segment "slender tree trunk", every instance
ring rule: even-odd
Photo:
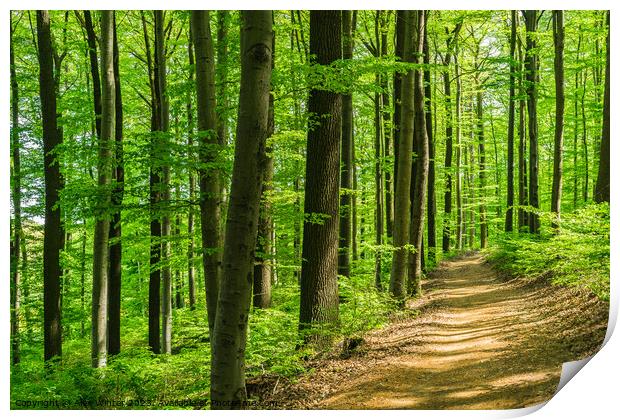
[[[454,55],[455,69],[456,86],[455,101],[455,108],[456,113],[455,117],[456,131],[456,198],[457,212],[456,239],[456,248],[460,251],[463,247],[463,202],[462,183],[461,164],[462,146],[461,139],[462,141],[461,116],[461,83],[458,58],[458,53],[456,50]]]
[[[589,158],[587,130],[587,123],[585,107],[585,101],[588,73],[587,68],[582,73],[583,77],[582,84],[581,98],[580,102],[581,106],[582,139],[583,151],[583,158],[585,166],[584,186],[583,191],[583,199],[584,203],[588,201],[589,183]]]
[[[61,295],[60,291],[61,279],[60,252],[63,247],[63,240],[64,234],[61,222],[60,206],[58,206],[59,194],[62,185],[59,160],[56,155],[56,147],[60,145],[62,140],[58,133],[57,120],[56,97],[54,86],[53,65],[53,49],[52,44],[49,11],[37,11],[37,31],[39,70],[39,82],[42,120],[45,186],[45,215],[43,257],[44,321],[44,360],[47,361],[56,356],[62,355],[61,306]]]
[[[384,222],[383,219],[384,214],[383,207],[383,175],[381,162],[383,157],[382,148],[382,134],[383,132],[381,120],[381,95],[377,92],[374,96],[374,101],[375,153],[374,155],[375,165],[375,244],[376,248],[375,257],[375,268],[374,272],[375,278],[375,285],[378,290],[382,290],[381,279],[381,247],[383,243]],[[381,76],[377,74],[375,80],[379,86]]]
[[[395,71],[393,80],[394,98],[393,131],[392,137],[394,142],[394,184],[393,188],[395,193],[394,196],[394,224],[396,224],[396,211],[396,201],[399,163],[399,146],[401,142],[400,138],[401,120],[401,105],[402,83],[404,75]],[[395,56],[402,61],[407,61],[406,55],[410,53],[405,51],[406,35],[406,18],[404,9],[396,12]]]
[[[95,117],[95,125],[97,138],[99,138],[101,134],[101,115],[102,111],[101,96],[101,85],[97,52],[97,39],[92,21],[91,12],[85,9],[84,14],[84,22],[87,35],[88,52],[90,65],[90,70],[93,83],[93,98]]]
[[[98,180],[98,213],[96,217],[93,245],[93,273],[91,350],[92,366],[96,368],[107,366],[107,324],[109,248],[108,244],[110,224],[110,218],[106,213],[111,203],[111,194],[109,188],[112,178],[112,147],[115,129],[115,86],[113,56],[114,20],[112,11],[101,11],[101,58],[102,92],[101,135],[99,143]]]
[[[161,184],[160,151],[159,140],[156,135],[152,135],[150,147],[150,154],[151,164],[149,177],[150,233],[150,260],[148,325],[149,341],[149,346],[152,352],[161,353],[160,315],[161,311],[161,268],[159,267],[161,259],[161,224],[160,220]],[[141,12],[142,23],[148,69],[151,98],[151,132],[156,133],[161,125],[160,119],[161,115],[159,109],[160,107],[157,80],[153,64],[147,27],[144,12]]]
[[[603,117],[599,163],[599,167],[594,198],[595,202],[610,202],[610,33],[610,11],[607,11],[606,24],[607,24],[606,53],[605,78]]]
[[[11,312],[11,360],[14,365],[20,363],[20,306],[21,302],[20,289],[21,276],[19,265],[21,261],[23,236],[21,210],[21,175],[20,152],[19,107],[19,86],[17,81],[14,55],[13,36],[13,24],[11,18],[10,58],[11,107],[11,150],[12,154],[11,181],[11,192],[14,216],[13,221],[13,239],[10,244],[11,252],[11,281],[10,290]]]
[[[216,76],[216,100],[219,111],[217,115],[217,128],[218,140],[222,146],[228,144],[228,123],[225,112],[229,106],[229,101],[226,88],[228,81],[228,71],[229,67],[228,54],[228,43],[229,11],[223,10],[217,10],[217,47],[216,51],[217,57]],[[224,188],[224,183],[221,183],[222,188]]]
[[[483,110],[483,106],[482,85],[481,87],[476,80],[477,89],[476,106],[477,136],[478,140],[479,179],[480,197],[479,213],[480,221],[480,245],[482,249],[486,248],[488,244],[488,230],[485,200],[486,176],[486,158],[484,133]]]
[[[462,26],[460,22],[449,35],[446,41],[446,45],[447,49],[443,61],[443,65],[447,68],[442,72],[443,79],[445,100],[444,105],[446,118],[445,127],[446,135],[445,158],[445,162],[444,166],[446,170],[445,190],[444,195],[444,213],[442,239],[442,249],[444,253],[449,252],[450,246],[451,229],[452,195],[452,170],[453,144],[453,122],[452,115],[451,76],[449,68],[453,55],[453,51],[458,40],[459,33]],[[456,54],[454,53],[455,65],[457,60]],[[457,122],[457,130],[460,128]]]
[[[314,117],[308,132],[305,181],[306,179],[304,214],[308,216],[304,223],[302,258],[300,310],[299,326],[302,331],[318,326],[328,328],[336,326],[339,322],[337,268],[339,191],[339,154],[342,125],[342,104],[341,95],[330,91],[312,88],[309,95],[308,106],[309,113]],[[340,11],[310,11],[310,53],[315,59],[315,65],[328,66],[341,58],[342,21]],[[313,341],[318,344],[324,341],[329,341],[330,334],[318,334],[314,331],[303,338],[307,341]]]
[[[195,310],[196,306],[196,273],[194,260],[195,256],[194,216],[195,215],[194,206],[196,184],[195,169],[190,166],[189,173],[189,195],[188,199],[190,203],[188,211],[188,226],[187,231],[189,240],[187,253],[188,257],[188,276],[189,302],[190,310]],[[190,91],[188,91],[186,108],[188,124],[188,134],[187,145],[188,161],[192,163],[195,159],[194,146],[194,112],[192,104],[192,96]],[[189,81],[190,85],[194,86],[194,55],[192,37],[191,24],[188,36],[188,57],[190,70]]]
[[[425,68],[423,76],[424,82],[424,94],[426,102],[425,107],[425,123],[428,139],[429,161],[429,165],[427,187],[427,211],[428,215],[427,228],[428,245],[427,250],[429,264],[435,265],[436,259],[436,224],[435,217],[437,209],[435,193],[435,148],[433,128],[433,122],[431,106],[432,102],[431,86],[430,59],[428,38],[426,25],[424,26],[423,43],[424,60]]]
[[[556,214],[555,221],[552,226],[559,229],[562,192],[562,174],[563,152],[564,109],[565,104],[564,83],[564,12],[561,10],[553,10],[553,25],[554,29],[553,33],[555,52],[554,62],[556,98],[554,146],[553,180],[551,204],[551,211]]]
[[[172,276],[170,264],[171,250],[170,238],[171,234],[171,225],[169,208],[171,196],[170,191],[170,165],[162,162],[161,197],[162,205],[160,210],[161,214],[161,257],[163,264],[161,271],[162,288],[161,303],[162,326],[161,333],[161,352],[165,354],[171,354],[172,303]],[[158,94],[159,112],[159,119],[160,125],[157,133],[164,151],[168,149],[169,141],[168,133],[169,129],[169,110],[166,75],[167,71],[165,52],[164,25],[164,12],[160,10],[154,10],[155,73],[156,93]]]
[[[341,157],[340,187],[342,191],[340,198],[339,243],[338,270],[338,274],[343,276],[350,277],[350,259],[352,235],[351,226],[351,201],[352,196],[350,192],[353,187],[353,114],[352,93],[342,94],[342,124]],[[352,12],[346,10],[342,12],[343,26],[343,59],[348,60],[352,59],[353,43]]]
[[[266,145],[266,157],[261,168],[263,180],[261,191],[261,207],[259,213],[257,243],[253,277],[253,303],[254,307],[266,309],[271,306],[271,292],[273,268],[273,228],[272,207],[270,201],[270,195],[273,188],[274,164],[272,144]],[[274,134],[274,96],[270,91],[269,100],[268,125],[268,138]],[[272,72],[275,64],[275,35],[272,39]]]
[[[536,209],[540,208],[539,201],[539,195],[538,174],[539,170],[538,157],[538,130],[537,107],[538,61],[538,57],[536,37],[539,13],[535,10],[527,10],[523,12],[525,20],[526,28],[526,59],[525,63],[526,71],[526,87],[528,111],[529,155],[529,205]],[[540,222],[539,221],[539,216],[533,212],[528,215],[529,221],[529,228],[531,233],[539,233]]]
[[[381,88],[383,140],[384,149],[383,154],[384,158],[383,162],[388,162],[391,154],[392,142],[391,116],[390,113],[390,98],[388,86],[388,77],[382,74],[380,86]],[[392,177],[387,163],[384,167],[384,189],[385,197],[384,201],[385,213],[385,228],[387,237],[391,239],[393,235],[394,211],[394,207]],[[386,12],[382,12],[381,24],[380,49],[380,54],[382,58],[388,56],[388,29]]]
[[[202,169],[199,172],[201,218],[201,228],[203,248],[203,264],[209,325],[211,333],[213,332],[218,301],[218,294],[221,272],[220,205],[221,200],[220,179],[219,170],[215,169],[206,170]],[[200,133],[214,132],[217,128],[214,56],[208,11],[192,11],[192,26],[196,59],[196,86],[198,117],[198,129]],[[219,143],[217,136],[201,134],[199,138],[199,159],[202,164],[212,164],[218,160],[219,151],[215,148]]]
[[[513,220],[514,192],[514,146],[515,104],[516,99],[515,94],[515,78],[516,68],[515,61],[516,59],[515,54],[517,34],[517,11],[512,9],[511,14],[510,56],[509,97],[508,130],[507,137],[507,153],[508,157],[507,161],[507,208],[505,222],[505,232],[512,232],[514,224]]]
[[[398,147],[395,151],[397,165],[395,169],[395,212],[393,244],[394,247],[390,283],[390,292],[396,299],[404,299],[406,295],[406,285],[408,253],[406,246],[409,242],[410,208],[409,199],[411,180],[412,156],[412,141],[414,134],[414,106],[413,102],[414,84],[414,71],[410,70],[394,83],[400,87],[398,98],[399,104],[397,110],[401,114],[398,119],[398,128],[395,134],[399,136]],[[397,26],[404,25],[402,29],[402,59],[406,62],[414,62],[413,49],[413,36],[415,28],[415,13],[411,11],[398,11]]]
[[[414,103],[415,125],[416,162],[417,170],[411,203],[412,209],[412,216],[410,228],[410,239],[414,249],[409,258],[409,265],[407,289],[410,296],[421,296],[422,256],[422,248],[424,225],[426,192],[428,180],[429,162],[429,154],[428,139],[426,128],[424,100],[423,75],[421,70],[417,69],[414,72]],[[415,62],[421,65],[420,54],[423,50],[424,33],[426,22],[426,11],[417,11],[416,33],[415,38],[414,53],[416,57]]]
[[[112,169],[115,180],[111,201],[114,211],[110,227],[109,267],[108,290],[108,355],[117,355],[120,351],[120,322],[121,300],[122,263],[121,220],[121,209],[124,192],[124,169],[122,140],[123,136],[123,115],[119,63],[119,57],[115,15],[114,17],[113,50],[113,62],[115,97],[115,127],[114,131],[115,145],[114,149],[115,155],[115,164]]]
[[[518,227],[520,232],[525,227],[529,226],[528,214],[522,207],[528,205],[528,193],[527,189],[528,181],[527,162],[526,157],[527,149],[526,142],[525,103],[524,75],[524,66],[521,43],[519,43],[518,54],[518,63],[520,71],[518,83],[519,98],[519,123],[518,127],[519,143],[518,161],[519,191]]]
[[[247,397],[245,387],[245,351],[247,336],[247,323],[251,298],[251,278],[258,222],[262,179],[261,164],[266,159],[265,150],[269,129],[268,115],[272,52],[272,10],[262,11],[241,11],[241,71],[237,133],[230,200],[225,233],[222,280],[211,350],[211,407],[215,409],[230,408],[239,408]],[[193,12],[194,23],[205,16],[206,12]],[[193,29],[197,32],[199,24]],[[195,43],[198,52],[199,43]]]

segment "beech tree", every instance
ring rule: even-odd
[[[273,42],[272,11],[242,11],[241,16],[241,71],[238,118],[235,153],[231,188],[224,241],[223,270],[211,349],[211,407],[215,409],[239,408],[247,397],[245,386],[245,350],[247,338],[247,325],[251,299],[252,277],[262,182],[261,166],[266,158],[265,152],[266,142],[269,132],[269,97],[272,68],[272,49]]]

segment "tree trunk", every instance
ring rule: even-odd
[[[228,109],[229,103],[226,86],[228,82],[228,41],[229,11],[223,10],[217,10],[217,47],[216,51],[217,55],[216,80],[216,100],[219,111],[217,117],[217,130],[218,140],[221,145],[228,145],[228,124],[226,116],[226,110]],[[224,189],[224,183],[220,186]]]
[[[63,240],[64,234],[60,215],[59,194],[62,184],[59,161],[56,156],[56,147],[60,145],[62,140],[58,133],[57,120],[56,95],[54,87],[53,64],[53,49],[52,44],[49,11],[37,11],[37,31],[39,70],[39,81],[42,121],[45,186],[45,215],[43,257],[44,321],[44,360],[47,361],[56,356],[62,355],[61,306],[61,295],[60,291],[61,277],[60,252],[63,247]]]
[[[411,198],[412,216],[410,228],[410,240],[415,250],[409,256],[408,280],[407,289],[410,296],[421,296],[422,258],[422,248],[424,225],[426,192],[428,180],[429,162],[429,155],[428,138],[426,130],[423,79],[422,70],[416,69],[414,73],[414,104],[415,126],[414,137],[416,157],[416,166],[415,183],[413,187],[413,194]],[[421,65],[420,54],[423,50],[424,33],[426,22],[426,11],[417,11],[415,42],[414,47],[415,62]]]
[[[605,78],[604,96],[603,117],[599,163],[599,167],[594,198],[595,202],[610,202],[610,37],[609,33],[610,29],[610,10],[607,13],[607,27],[608,29],[606,41],[606,55]]]
[[[349,92],[342,95],[342,124],[341,157],[340,187],[342,191],[340,198],[339,243],[338,270],[338,274],[343,276],[350,277],[350,260],[352,236],[351,225],[352,198],[351,191],[353,187],[353,113],[352,94]],[[343,26],[343,59],[348,60],[352,60],[353,42],[352,14],[351,11],[346,10],[342,12]]]
[[[101,96],[101,83],[99,71],[99,67],[97,53],[97,39],[92,21],[91,12],[85,9],[84,14],[84,22],[87,35],[87,41],[91,75],[93,83],[93,98],[95,117],[95,125],[97,138],[100,138],[101,132],[101,115],[102,111]]]
[[[161,259],[161,229],[160,214],[161,188],[160,149],[158,136],[152,135],[150,147],[150,157],[151,161],[149,185],[150,225],[150,259],[148,324],[149,346],[152,352],[161,353],[160,315],[161,311],[161,270],[159,266]],[[148,69],[151,100],[151,132],[156,133],[161,125],[160,119],[158,86],[151,55],[149,37],[144,12],[141,12],[142,23]]]
[[[192,26],[196,58],[196,85],[199,139],[199,159],[202,164],[212,164],[218,161],[219,151],[216,147],[219,143],[217,136],[213,134],[217,129],[214,53],[210,28],[209,11],[192,11]],[[221,198],[220,181],[220,174],[218,169],[200,169],[199,174],[201,218],[201,228],[203,252],[203,264],[208,317],[211,336],[215,325],[221,270],[220,207]]]
[[[196,273],[194,261],[195,254],[194,217],[194,204],[196,183],[194,167],[190,167],[188,176],[189,180],[189,195],[188,199],[190,203],[188,210],[188,225],[187,232],[189,240],[187,253],[188,257],[188,276],[189,302],[190,310],[195,310],[196,306]],[[195,162],[194,145],[194,112],[192,104],[192,96],[191,91],[188,91],[186,109],[187,113],[188,127],[187,153],[189,162]],[[188,57],[190,70],[189,81],[190,85],[194,86],[194,55],[192,37],[191,24],[188,36]]]
[[[13,40],[13,24],[11,19],[10,58],[11,108],[11,150],[12,154],[11,179],[11,192],[14,216],[13,221],[13,239],[10,244],[11,252],[11,261],[10,265],[11,275],[10,295],[11,307],[11,360],[14,365],[20,363],[20,324],[19,326],[21,297],[20,295],[21,279],[19,266],[22,254],[23,234],[21,212],[21,176],[20,153],[19,106],[19,88],[16,75]]]
[[[383,161],[388,162],[391,154],[392,142],[392,136],[390,108],[390,98],[388,86],[388,77],[382,74],[380,83],[382,104],[382,113],[383,143],[384,147],[383,156]],[[384,183],[384,189],[385,197],[384,201],[385,213],[385,228],[387,237],[391,239],[393,235],[394,211],[394,207],[392,178],[389,167],[386,162],[383,172],[385,176]],[[388,57],[388,34],[389,30],[387,22],[387,16],[380,19],[381,24],[380,49],[380,57]],[[384,16],[388,12],[382,12]]]
[[[478,140],[479,179],[480,197],[479,213],[480,223],[480,243],[481,249],[486,248],[488,243],[488,230],[485,200],[486,196],[485,190],[486,186],[486,161],[484,130],[483,113],[483,106],[482,85],[481,87],[476,80],[477,87],[476,108],[477,134]]]
[[[108,354],[115,355],[120,352],[120,322],[121,300],[122,261],[121,222],[121,209],[124,191],[124,170],[122,137],[123,139],[123,116],[121,86],[119,73],[119,56],[115,16],[114,15],[113,52],[113,63],[115,95],[115,128],[114,132],[115,144],[115,166],[112,170],[115,181],[111,199],[114,212],[110,226],[109,270],[108,287]]]
[[[461,120],[461,82],[459,70],[458,53],[456,50],[454,55],[455,69],[456,86],[455,101],[455,109],[456,113],[455,117],[456,133],[456,196],[457,214],[456,237],[456,248],[460,251],[463,247],[463,200],[462,185],[461,164],[462,146],[461,141],[462,137]]]
[[[161,298],[162,334],[161,353],[171,354],[172,303],[172,277],[170,265],[171,250],[170,246],[171,226],[169,207],[171,198],[170,189],[170,165],[162,162],[161,197],[162,205],[160,209],[161,215],[161,257],[163,264],[161,269],[162,291]],[[166,76],[166,65],[164,31],[164,13],[160,10],[154,10],[155,72],[155,80],[160,124],[156,135],[160,136],[162,151],[168,150],[169,139],[168,135],[169,127],[169,111]],[[161,156],[163,162],[165,156]]]
[[[436,261],[436,224],[435,217],[437,209],[435,193],[435,146],[433,132],[433,121],[431,108],[432,100],[431,88],[430,57],[426,25],[425,24],[423,38],[423,50],[424,54],[423,58],[425,66],[423,77],[424,81],[424,94],[426,102],[425,107],[425,123],[428,140],[429,164],[427,187],[427,211],[428,215],[427,226],[427,235],[428,241],[427,252],[429,264],[434,265]]]
[[[383,130],[381,120],[381,95],[377,91],[374,96],[374,117],[375,139],[375,152],[374,157],[375,165],[375,244],[376,248],[375,257],[375,268],[374,272],[376,289],[382,290],[381,279],[381,247],[383,243],[383,231],[384,227],[383,218],[384,214],[383,209],[383,175],[381,162],[383,157],[382,150],[382,136]],[[376,73],[375,80],[378,86],[382,77]]]
[[[393,150],[394,152],[394,194],[394,226],[396,223],[396,202],[399,162],[399,152],[401,121],[401,105],[402,83],[404,75],[398,72],[394,72],[393,89],[394,107],[393,122],[392,126],[393,132],[392,136],[394,144]],[[405,50],[406,36],[406,18],[404,9],[396,11],[395,36],[395,57],[401,61],[406,61],[409,52]]]
[[[113,58],[113,44],[114,20],[112,11],[101,11],[101,58],[102,92],[101,135],[99,142],[98,177],[98,207],[99,213],[96,217],[93,245],[93,273],[91,350],[92,368],[104,367],[107,363],[107,333],[108,277],[109,249],[108,244],[110,224],[109,215],[105,213],[109,209],[111,202],[111,194],[109,188],[112,178],[112,147],[115,129],[115,84]]]
[[[451,86],[451,76],[449,68],[455,46],[457,42],[462,23],[458,23],[448,37],[446,41],[446,45],[447,49],[443,60],[443,64],[446,68],[442,74],[443,78],[445,102],[444,103],[446,117],[446,138],[445,161],[446,176],[444,198],[444,214],[442,238],[442,249],[444,253],[449,252],[450,246],[451,228],[452,196],[452,172],[451,172],[453,152],[453,132]],[[457,59],[456,54],[454,54],[455,64]],[[460,127],[457,122],[457,131]],[[457,153],[461,152],[457,150]]]
[[[561,216],[562,180],[563,144],[564,116],[565,95],[564,92],[564,12],[561,10],[553,10],[553,32],[555,56],[554,56],[555,90],[556,94],[554,148],[553,179],[551,205],[551,212],[555,213],[555,222],[551,224],[556,230],[559,226]]]
[[[536,36],[539,14],[536,10],[527,10],[522,12],[525,18],[526,30],[526,59],[525,63],[527,84],[526,85],[528,117],[529,147],[529,205],[536,209],[539,209],[538,178],[539,165],[538,162],[538,132],[537,109],[538,57]],[[540,224],[539,216],[533,212],[528,215],[529,223],[529,228],[531,233],[539,233]]]
[[[518,161],[519,191],[518,227],[520,232],[525,227],[529,226],[528,214],[522,207],[528,205],[528,193],[527,188],[528,182],[526,152],[527,152],[526,141],[525,104],[524,75],[524,64],[522,54],[522,47],[519,41],[518,55],[519,75],[518,85],[519,97],[519,123],[518,127],[519,143]]]
[[[301,290],[299,327],[302,332],[316,326],[328,328],[337,326],[339,320],[337,270],[339,190],[340,142],[342,126],[342,104],[341,95],[334,92],[312,88],[309,94],[308,107],[310,115],[314,116],[308,131],[305,181],[306,179],[304,214],[305,214],[302,251]],[[315,65],[328,66],[341,58],[342,21],[340,11],[310,11],[310,55],[315,57],[314,61]],[[318,343],[329,340],[330,335],[313,332],[304,336],[304,340]]]
[[[589,159],[587,129],[587,121],[585,107],[586,85],[587,87],[588,70],[589,69],[585,68],[582,74],[583,75],[581,97],[580,103],[581,105],[582,140],[583,150],[583,158],[585,166],[585,172],[583,194],[583,199],[584,203],[588,201],[589,181]]]
[[[247,324],[251,298],[251,279],[258,222],[262,179],[261,165],[266,158],[265,149],[269,128],[268,116],[272,52],[272,11],[241,11],[241,72],[237,132],[230,201],[226,224],[223,263],[223,273],[211,350],[211,407],[215,409],[230,408],[239,408],[247,397],[245,389],[245,351],[247,336]],[[201,19],[206,23],[206,12],[193,12],[194,23]],[[198,34],[199,23],[193,27]],[[200,43],[194,42],[198,51]]]
[[[266,156],[261,168],[263,180],[261,191],[261,207],[259,213],[257,241],[254,269],[253,300],[254,307],[265,309],[271,307],[271,291],[273,268],[273,224],[271,200],[270,196],[273,189],[274,163],[273,152],[273,146],[269,143],[266,147]],[[273,92],[270,92],[269,99],[268,126],[268,131],[267,135],[268,139],[274,134],[274,99]],[[275,35],[272,39],[272,72],[275,64]]]
[[[512,232],[514,224],[513,220],[514,192],[514,136],[515,114],[515,75],[516,71],[515,59],[516,61],[515,53],[517,34],[517,10],[512,10],[511,15],[510,55],[509,78],[509,105],[508,122],[507,145],[508,162],[507,175],[507,208],[505,222],[505,232]]]
[[[393,245],[394,247],[390,281],[390,292],[396,299],[404,299],[406,295],[405,282],[407,275],[407,267],[408,253],[406,246],[409,242],[410,208],[409,199],[411,180],[412,156],[412,141],[414,134],[414,106],[413,102],[414,80],[414,71],[410,70],[397,81],[400,88],[398,109],[401,115],[398,119],[399,126],[396,132],[399,138],[397,157],[397,166],[395,170],[396,189],[395,198],[395,209]],[[413,47],[413,36],[415,29],[415,11],[398,11],[397,23],[404,25],[403,31],[402,60],[410,63],[414,62]]]

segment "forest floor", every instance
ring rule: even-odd
[[[580,289],[550,285],[547,278],[529,279],[509,279],[497,273],[481,254],[469,254],[441,263],[423,284],[424,296],[409,303],[409,315],[395,320],[384,328],[369,332],[364,338],[363,344],[348,358],[337,354],[308,362],[309,372],[294,381],[266,379],[249,385],[250,393],[264,402],[280,408],[357,409],[408,408],[415,409],[504,409],[530,406],[549,400],[557,389],[563,362],[581,359],[594,353],[602,343],[606,330],[609,304]]]

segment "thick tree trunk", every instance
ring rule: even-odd
[[[409,296],[421,296],[422,260],[422,249],[424,225],[426,192],[428,180],[429,162],[429,151],[425,117],[423,78],[423,72],[418,68],[414,72],[414,104],[415,126],[414,135],[416,158],[416,171],[411,202],[411,212],[412,216],[410,228],[410,240],[415,250],[409,255],[408,281],[407,288]],[[423,50],[424,33],[426,22],[426,11],[417,11],[415,42],[414,46],[415,62],[421,65],[420,54]]]
[[[115,15],[114,18],[113,51],[113,61],[115,96],[115,128],[114,132],[115,144],[115,165],[112,170],[115,181],[111,199],[114,212],[110,226],[109,272],[108,285],[108,355],[117,355],[120,351],[120,322],[121,300],[122,263],[121,220],[121,209],[124,192],[124,170],[122,137],[123,139],[123,115],[119,65],[119,56]]]
[[[265,150],[269,127],[268,117],[272,51],[272,10],[262,11],[241,11],[241,72],[237,132],[229,210],[227,215],[222,280],[212,344],[211,375],[211,407],[215,409],[239,408],[246,399],[244,366],[248,316],[251,298],[251,279],[258,222],[262,176],[261,166],[266,158]],[[194,23],[198,20],[204,12],[193,12]]]
[[[595,202],[610,202],[610,37],[609,33],[610,29],[610,11],[607,11],[607,22],[606,55],[605,78],[604,96],[603,117],[599,163],[599,167],[594,198]]]
[[[44,321],[44,361],[62,355],[61,302],[60,284],[61,280],[60,251],[63,247],[63,240],[64,234],[60,216],[59,194],[62,184],[59,161],[56,155],[56,147],[61,144],[57,124],[56,94],[54,86],[53,65],[53,49],[52,44],[49,11],[37,11],[37,31],[39,70],[39,82],[42,120],[45,186],[45,215],[43,257]]]
[[[536,10],[527,10],[522,12],[525,18],[526,30],[526,59],[525,63],[526,71],[526,86],[528,115],[529,151],[529,205],[536,209],[539,209],[539,195],[538,174],[539,170],[538,157],[538,131],[537,106],[538,64],[538,57],[536,36],[539,14]],[[528,215],[529,223],[529,228],[531,233],[539,233],[540,224],[538,215],[532,212]]]
[[[213,134],[217,129],[214,53],[210,28],[208,11],[192,11],[192,26],[196,59],[196,86],[198,119],[199,143],[199,159],[202,164],[212,164],[218,160],[219,152],[216,145],[220,144],[219,139]],[[201,228],[203,252],[203,265],[209,327],[212,334],[215,325],[221,269],[220,208],[221,197],[220,180],[220,174],[218,169],[200,169],[199,174],[201,218]]]
[[[14,54],[13,37],[13,25],[11,20],[10,58],[11,116],[11,151],[12,155],[11,178],[11,194],[14,214],[13,223],[13,237],[10,245],[11,251],[11,260],[10,264],[11,276],[10,292],[11,312],[11,360],[14,365],[20,363],[20,306],[21,302],[20,289],[21,274],[19,265],[21,261],[23,236],[21,210],[21,176],[20,153],[19,106],[19,86],[17,81]]]
[[[340,198],[339,243],[338,268],[338,274],[343,276],[350,277],[350,261],[352,234],[351,225],[351,215],[352,211],[351,200],[352,196],[350,192],[353,187],[353,115],[352,93],[342,94],[342,124],[341,157],[340,187],[342,191]],[[351,11],[346,10],[342,12],[343,26],[343,59],[348,60],[352,59],[353,41],[352,15]]]
[[[113,56],[114,20],[112,11],[101,11],[101,58],[102,92],[101,135],[99,142],[98,175],[98,213],[96,217],[93,245],[93,277],[92,310],[91,358],[93,367],[104,367],[107,363],[107,324],[109,247],[108,243],[110,224],[110,216],[106,213],[111,203],[111,194],[109,188],[112,178],[112,146],[114,137],[115,117],[115,86]]]
[[[308,107],[309,113],[314,116],[308,131],[305,181],[306,179],[304,214],[305,214],[302,253],[300,312],[299,326],[302,331],[319,326],[326,328],[334,327],[339,323],[337,269],[339,196],[340,141],[342,126],[342,104],[341,95],[337,93],[313,88],[309,93]],[[340,11],[310,11],[310,54],[315,57],[315,65],[328,66],[341,58],[342,21]],[[307,341],[321,342],[330,340],[331,335],[312,332],[303,338]]]
[[[564,91],[564,12],[561,10],[553,10],[553,34],[555,51],[554,62],[556,102],[555,116],[554,151],[553,174],[553,179],[551,205],[551,212],[555,213],[555,222],[551,224],[556,230],[559,226],[561,215],[562,181],[563,145],[564,117],[565,96]]]
[[[411,181],[412,155],[412,141],[414,134],[414,106],[413,102],[414,84],[414,71],[410,70],[397,81],[400,89],[398,110],[402,113],[398,119],[399,126],[396,132],[399,137],[397,164],[395,168],[395,192],[395,212],[393,244],[394,247],[390,281],[390,292],[396,299],[404,299],[406,295],[406,287],[408,252],[406,248],[409,242],[410,208],[409,198]],[[402,60],[406,62],[414,62],[413,47],[413,36],[415,29],[415,13],[411,11],[398,11],[397,25],[404,25],[403,31]]]
[[[514,224],[513,220],[514,192],[514,143],[515,107],[515,74],[517,70],[515,63],[516,58],[515,53],[517,34],[517,10],[512,10],[511,15],[510,55],[509,78],[509,99],[508,122],[507,145],[507,208],[505,222],[505,232],[512,232]]]

